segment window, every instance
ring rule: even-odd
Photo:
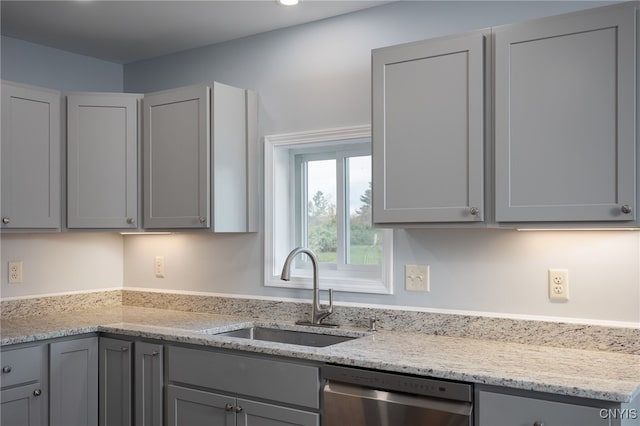
[[[297,257],[290,283],[279,280],[280,270],[287,255],[294,247],[305,246],[314,251],[320,261],[320,288],[331,288],[335,290],[374,293],[391,293],[392,231],[371,227],[371,149],[370,128],[368,126],[320,132],[309,132],[265,137],[265,274],[267,286],[296,287],[311,287],[311,263],[305,255]]]

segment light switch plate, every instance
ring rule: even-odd
[[[429,292],[430,290],[429,274],[430,270],[429,265],[405,265],[405,289],[408,291]]]

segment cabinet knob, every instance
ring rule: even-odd
[[[243,408],[239,406],[236,406],[234,409],[236,413],[239,413],[243,411]]]
[[[537,421],[533,423],[533,426],[545,426],[544,423],[545,422],[541,422]]]
[[[133,218],[128,218],[127,217],[126,222],[128,225],[133,225],[135,222]]]
[[[128,352],[129,348],[126,346],[122,346],[121,349],[122,352]]]
[[[199,223],[204,224],[206,224],[206,218],[204,217],[199,217]]]
[[[151,355],[154,357],[157,357],[159,355],[159,351],[153,351]]]
[[[12,369],[12,367],[10,366],[3,366],[2,369],[2,373],[6,374],[11,373]]]
[[[225,410],[229,412],[233,411],[234,407],[233,405],[229,404],[225,404]]]
[[[624,214],[630,214],[632,211],[631,207],[628,205],[626,204],[621,206],[621,212]]]
[[[475,207],[472,207],[469,209],[469,213],[474,216],[478,215],[479,213],[479,208]]]
[[[41,395],[42,393],[41,389],[37,389],[33,391],[33,395],[37,397]]]
[[[10,223],[10,219],[7,217],[3,217],[2,219],[2,223],[4,224],[8,224]]]

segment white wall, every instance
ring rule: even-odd
[[[364,124],[370,123],[370,49],[595,6],[593,2],[478,2],[416,2],[396,3],[320,22],[131,64],[125,65],[125,90],[146,92],[213,80],[258,90],[260,97],[260,128],[263,135]],[[337,299],[343,301],[523,315],[589,319],[640,323],[640,233],[618,231],[596,232],[550,232],[528,233],[504,230],[412,230],[396,232],[396,294],[389,296],[353,294],[339,294]],[[197,235],[125,236],[125,286],[134,287],[267,296],[310,297],[309,291],[267,288],[263,286],[262,257],[262,234],[239,236]],[[432,293],[410,293],[403,290],[403,266],[406,262],[431,264]],[[571,299],[569,303],[550,303],[547,298],[547,268],[569,268]],[[167,265],[166,279],[153,277],[153,257],[164,254]]]
[[[2,79],[59,90],[84,91],[102,91],[121,92],[123,88],[123,65],[68,52],[9,37],[3,36],[0,39],[1,71]]]
[[[212,80],[259,90],[261,135],[370,123],[370,52],[373,48],[594,6],[594,2],[475,2],[419,2],[397,3],[320,22],[124,66],[124,90],[145,92]],[[338,300],[442,309],[482,311],[512,315],[534,315],[630,322],[640,323],[640,233],[619,231],[522,233],[502,230],[409,230],[396,232],[396,294],[391,296],[340,294]],[[114,234],[1,235],[2,278],[0,290],[3,297],[10,297],[124,286],[261,296],[310,298],[308,291],[265,288],[262,284],[262,235],[179,234],[162,236],[124,236]],[[7,39],[2,39],[2,78],[71,90],[116,90],[117,80],[113,73],[119,66],[83,57],[16,40],[7,51]],[[572,300],[564,305],[546,301],[546,270],[551,267],[569,268]],[[402,291],[402,266],[406,263],[430,263],[432,292],[427,294]],[[6,261],[24,260],[25,285],[7,285]],[[153,277],[153,257],[165,255],[166,279]],[[92,63],[101,73],[72,66],[71,58]],[[67,74],[70,66],[81,75]]]

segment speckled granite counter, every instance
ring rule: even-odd
[[[255,319],[211,314],[122,306],[89,311],[3,320],[0,326],[0,342],[2,346],[94,332],[103,332],[254,352],[441,378],[618,402],[628,402],[640,394],[640,356],[628,354],[560,348],[457,337],[440,336],[394,331],[383,331],[368,333],[362,329],[343,328],[336,331],[342,334],[365,335],[360,338],[324,348],[315,348],[218,336],[213,333],[232,330],[256,323]],[[283,327],[292,327],[292,324],[278,323]],[[264,324],[275,325],[265,320]]]

